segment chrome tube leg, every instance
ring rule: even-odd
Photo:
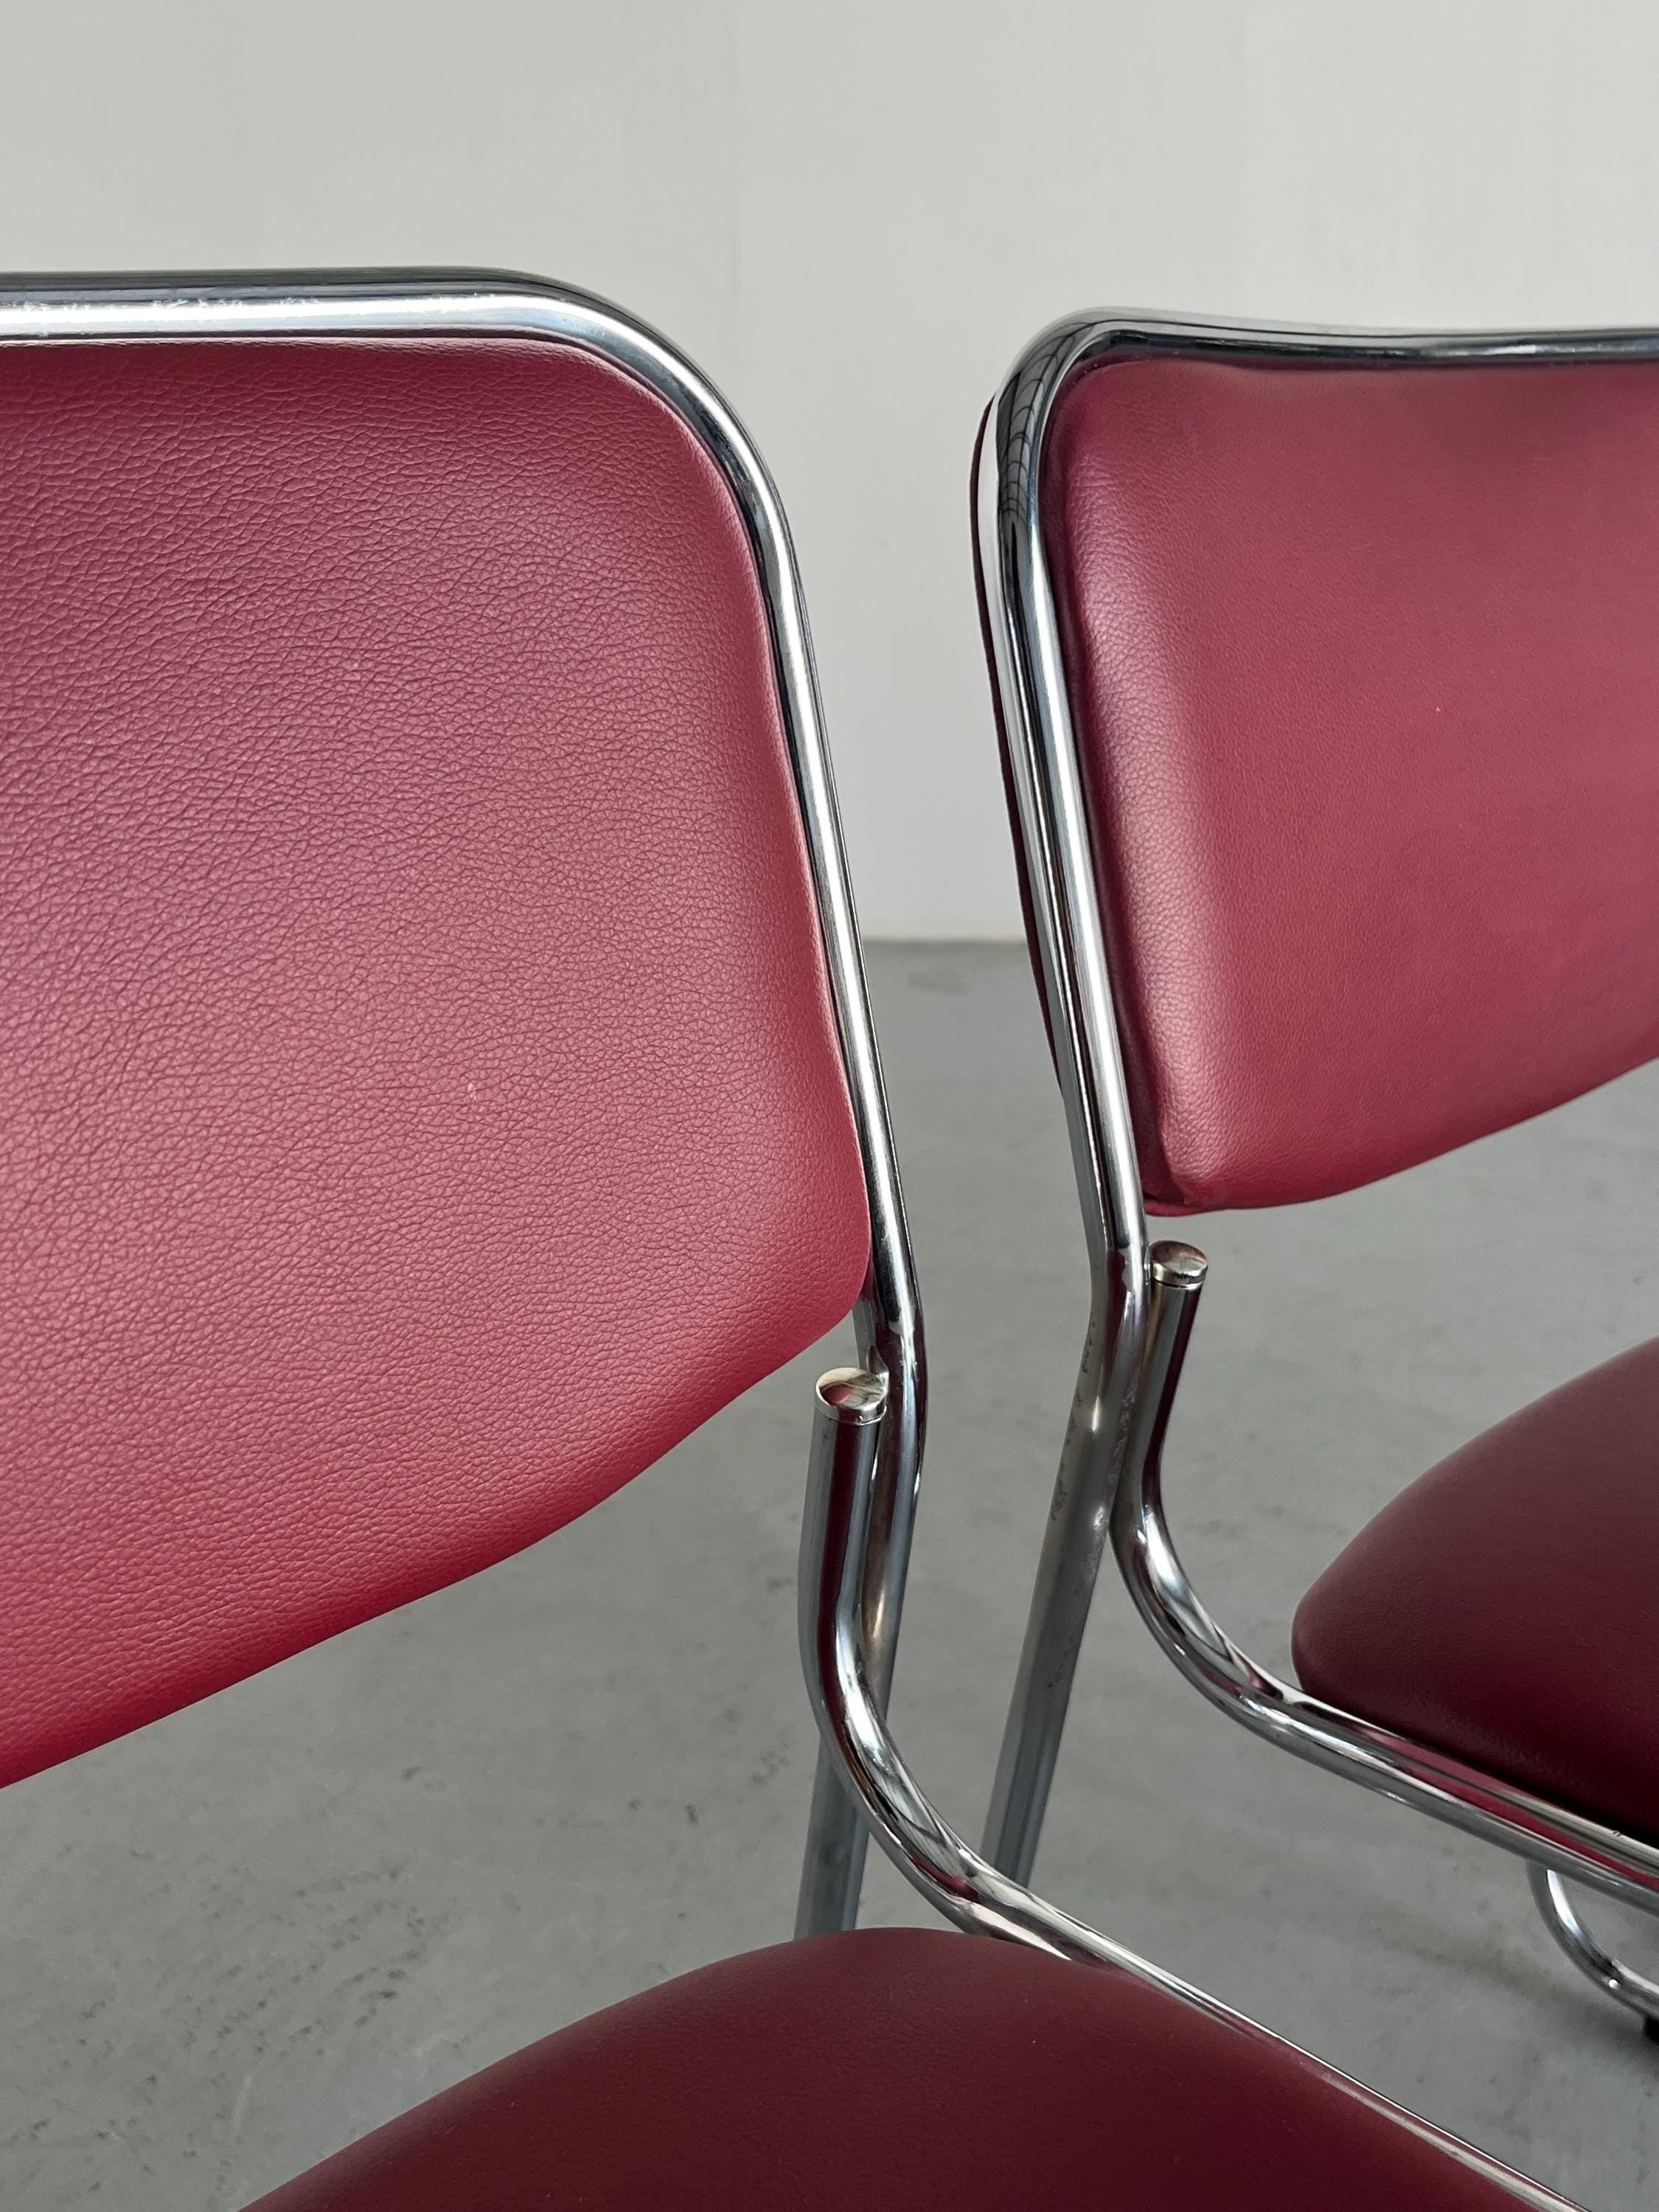
[[[899,1381],[889,1386],[876,1447],[884,1459],[869,1538],[872,1571],[863,1627],[872,1689],[884,1711],[891,1684],[913,1528],[921,1449],[920,1407],[916,1389],[904,1389],[905,1364],[895,1358]],[[799,1937],[850,1929],[856,1924],[870,1832],[829,1748],[820,1740],[793,1933]],[[893,1354],[896,1346],[871,1346],[881,1367],[880,1351]],[[809,1491],[806,1511],[813,1510],[813,1493]]]
[[[983,1836],[983,1854],[996,1868],[1024,1885],[1031,1880],[1081,1647],[1109,1525],[1111,1499],[1133,1405],[1142,1341],[1140,1328],[1126,1324],[1141,1310],[1138,1301],[1125,1301],[1113,1321],[1097,1310],[1085,1346],[1072,1407]]]
[[[1136,1473],[1131,1455],[1157,1454],[1166,1423],[1203,1274],[1201,1255],[1189,1255],[1196,1273],[1170,1257],[1188,1248],[1162,1244],[1153,1248],[1149,1271],[1151,1294],[1146,1328],[1127,1325],[1129,1305],[1115,1334],[1109,1374],[1102,1388],[1103,1358],[1093,1332],[1081,1368],[986,1830],[983,1852],[991,1863],[1024,1885],[1030,1881],[1094,1585],[1125,1473]],[[1138,1427],[1150,1414],[1154,1425],[1149,1437],[1140,1438]]]
[[[1528,1869],[1534,1900],[1553,1937],[1577,1969],[1613,2000],[1637,2014],[1643,2021],[1644,2034],[1659,2042],[1659,1984],[1621,1963],[1607,1952],[1584,1925],[1559,1874],[1534,1862]]]
[[[842,1781],[837,1762],[820,1741],[817,1764],[794,1929],[796,1937],[851,1929],[856,1923],[868,1841],[868,1830]]]
[[[797,1938],[852,1929],[856,1922],[870,1833],[867,1823],[843,1778],[841,1764],[828,1743],[820,1738],[794,1931]],[[860,1370],[836,1370],[823,1379],[812,1447],[815,1459],[845,1439],[860,1456],[872,1460],[882,1437],[887,1395],[884,1383]],[[805,1510],[809,1516],[827,1507],[830,1494],[828,1480],[817,1480],[810,1486]],[[896,1633],[884,1638],[883,1680],[876,1686],[884,1705],[890,1682]],[[809,1547],[822,1546],[823,1531],[806,1531]],[[825,1394],[836,1416],[824,1416]]]
[[[1099,1447],[1097,1391],[1080,1382],[1068,1424],[984,1831],[983,1854],[993,1864],[1023,1885],[1031,1880],[1108,1527],[1108,1486]]]

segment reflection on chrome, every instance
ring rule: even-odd
[[[1099,1562],[1108,1537],[1138,1608],[1167,1654],[1206,1696],[1248,1728],[1303,1757],[1529,1860],[1539,1905],[1562,1948],[1601,1986],[1650,2019],[1659,2019],[1659,1987],[1611,1960],[1585,1932],[1550,1871],[1649,1909],[1659,1909],[1659,1848],[1316,1700],[1260,1668],[1220,1628],[1189,1583],[1162,1513],[1162,1442],[1204,1270],[1188,1248],[1149,1246],[1078,756],[1038,507],[1044,440],[1059,392],[1080,368],[1150,354],[1359,363],[1551,362],[1659,358],[1659,331],[1351,333],[1294,326],[1218,324],[1175,317],[1096,314],[1059,322],[1026,349],[993,402],[981,441],[975,488],[975,527],[1039,976],[1063,1097],[1091,1262],[1091,1300],[1086,1337],[985,1831],[986,1857],[1024,1881],[1033,1866]]]
[[[872,1684],[864,1643],[869,1581],[878,1571],[868,1541],[884,1481],[880,1436],[888,1396],[887,1379],[876,1370],[833,1370],[818,1382],[799,1583],[801,1656],[824,1746],[895,1864],[933,1905],[964,1931],[1014,1941],[1097,1969],[1124,1971],[1283,2053],[1285,2060],[1389,2118],[1508,2191],[1521,2203],[1559,2212],[1565,2200],[1401,2109],[1042,1899],[974,1850],[943,1819],[917,1784],[895,1742]]]
[[[685,422],[723,475],[748,530],[770,627],[785,730],[811,865],[828,974],[861,1150],[872,1225],[872,1264],[854,1321],[860,1358],[878,1362],[891,1380],[881,1511],[870,1535],[872,1566],[866,1627],[872,1681],[883,1697],[890,1676],[906,1575],[923,1433],[925,1375],[921,1316],[837,813],[804,599],[785,514],[763,459],[721,395],[672,343],[598,297],[531,277],[491,271],[440,270],[0,279],[0,342],[235,338],[239,337],[508,336],[575,346],[599,355],[647,386]],[[867,1832],[827,1759],[820,1763],[802,1881],[799,1926],[804,1933],[854,1924]]]

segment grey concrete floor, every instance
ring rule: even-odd
[[[226,2212],[429,2092],[565,2021],[683,1969],[787,1932],[814,1745],[793,1649],[793,1569],[811,1376],[841,1347],[829,1344],[771,1380],[578,1528],[465,1586],[362,1630],[0,1799],[0,1973],[11,2025],[0,2070],[0,2204],[22,2211]],[[1038,1875],[1046,1892],[1238,2007],[1603,2212],[1650,2205],[1659,2143],[1659,2055],[1553,1953],[1511,1863],[1258,1745],[1201,1704],[1152,1647],[1115,1584],[1102,1583]],[[1543,1121],[1365,1193],[1299,1210],[1194,1224],[1214,1263],[1166,1467],[1175,1521],[1195,1576],[1235,1634],[1277,1657],[1299,1591],[1364,1517],[1440,1453],[1533,1395],[1659,1328],[1659,1071],[1647,1071]],[[932,1335],[934,1419],[895,1716],[906,1749],[949,1814],[978,1832],[1082,1327],[1084,1275],[1062,1127],[1022,953],[1013,947],[882,947],[872,964]],[[927,1916],[884,1865],[870,1881],[867,1917],[922,1921]],[[1631,1954],[1659,1961],[1659,1929],[1635,1925]]]

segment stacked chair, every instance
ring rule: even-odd
[[[1612,1956],[1585,1925],[1563,1878],[1650,1910],[1659,1905],[1659,1704],[1652,1695],[1659,1565],[1659,1343],[1644,1344],[1516,1414],[1422,1477],[1362,1532],[1304,1598],[1294,1623],[1295,1684],[1279,1680],[1234,1644],[1190,1583],[1164,1517],[1160,1454],[1206,1267],[1190,1245],[1149,1243],[1149,1217],[1288,1204],[1357,1188],[1543,1111],[1659,1055],[1659,334],[1364,336],[1106,315],[1066,320],[1031,344],[990,408],[975,465],[975,549],[1034,958],[1069,1124],[1094,1285],[1090,1327],[986,1833],[987,1856],[1029,1880],[1097,1565],[1108,1542],[1152,1635],[1204,1695],[1269,1741],[1521,1856],[1547,1926],[1577,1966],[1655,2030],[1659,1985]]]
[[[1050,1906],[959,1839],[909,1772],[884,1717],[922,1439],[921,1330],[799,582],[781,510],[756,451],[712,387],[665,342],[600,301],[518,277],[416,275],[13,283],[0,295],[0,620],[3,1288],[5,1779],[64,1760],[542,1538],[615,1491],[748,1386],[853,1312],[858,1359],[817,1385],[802,1547],[799,1644],[824,1750],[801,1897],[805,1939],[708,1967],[569,2027],[422,2106],[262,2200],[264,2212],[530,2212],[530,2207],[1109,2206],[1481,2209],[1561,2203]],[[851,1929],[865,1836],[872,1833],[951,1928]],[[1158,1376],[1177,1354],[1185,1262],[1139,1260],[1136,1350]]]

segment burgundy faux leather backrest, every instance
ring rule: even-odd
[[[657,397],[592,356],[533,339],[84,342],[0,347],[0,1778],[11,1778],[94,1743],[512,1552],[591,1506],[848,1310],[864,1276],[869,1222],[753,555],[730,492],[696,439]]]
[[[1161,1212],[1281,1203],[1361,1184],[1550,1107],[1659,1054],[1659,362],[1354,366],[1170,358],[1119,360],[1081,372],[1061,394],[1048,431],[1042,501],[1148,1199]]]

